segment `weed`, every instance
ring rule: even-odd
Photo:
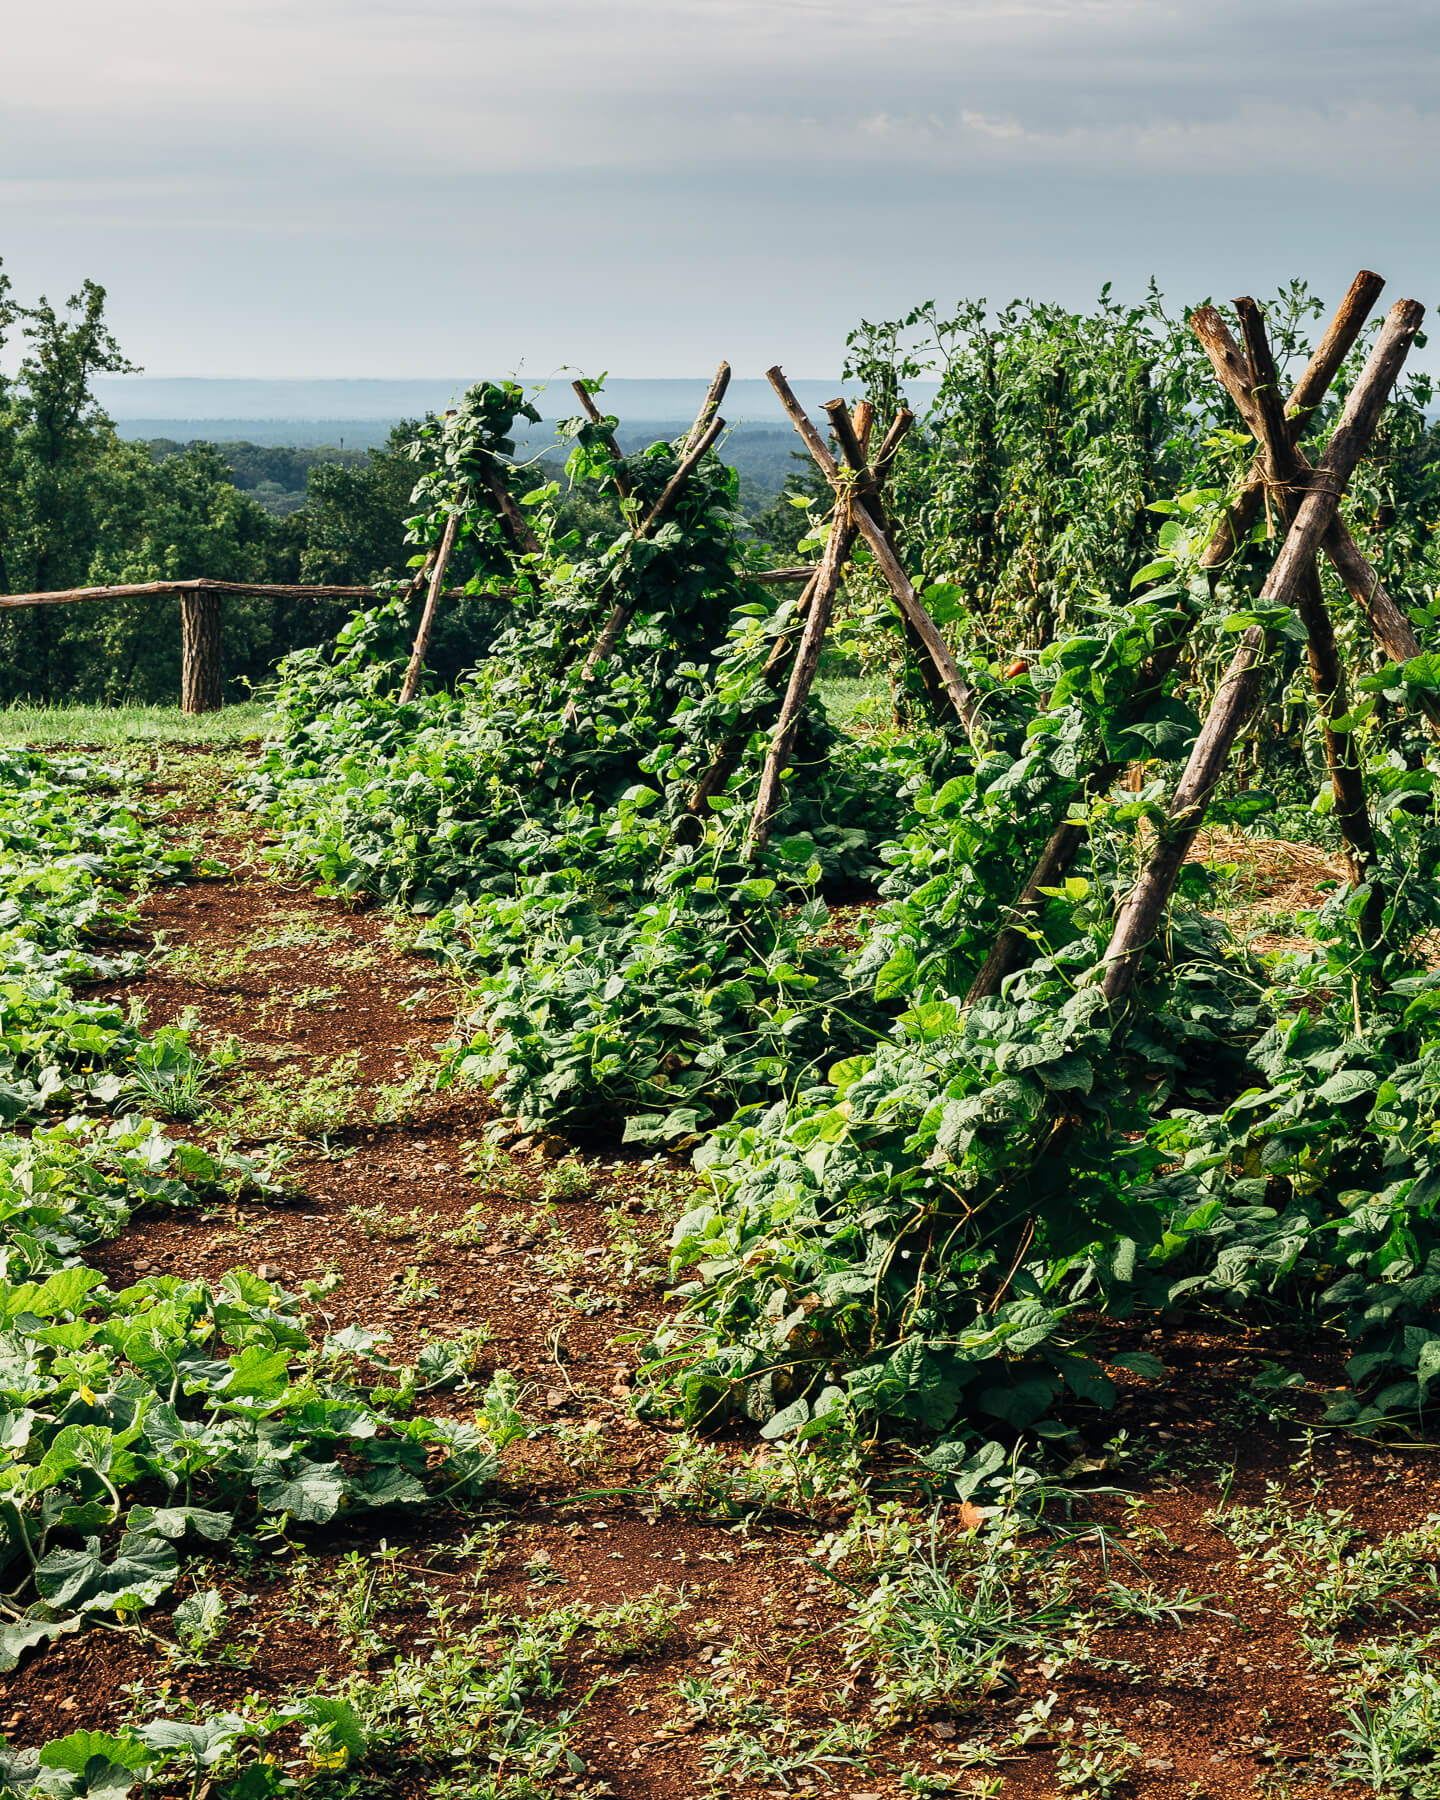
[[[602,1608],[591,1608],[583,1615],[591,1630],[594,1649],[600,1656],[614,1660],[648,1659],[660,1655],[673,1639],[680,1616],[691,1608],[682,1590],[672,1590],[661,1585],[642,1595]]]
[[[421,1275],[420,1266],[416,1263],[407,1266],[395,1292],[393,1304],[401,1309],[410,1309],[428,1304],[438,1297],[438,1288]]]
[[[592,1171],[576,1157],[568,1157],[549,1167],[542,1180],[540,1190],[542,1198],[548,1203],[576,1202],[589,1198],[593,1192],[594,1180]]]
[[[1068,1739],[1057,1756],[1056,1778],[1061,1788],[1076,1793],[1096,1796],[1103,1800],[1129,1781],[1139,1761],[1140,1750],[1115,1728],[1102,1720],[1087,1721],[1080,1727],[1071,1719],[1055,1729]]]
[[[336,1058],[329,1066],[301,1079],[284,1075],[269,1081],[250,1072],[235,1089],[228,1108],[212,1112],[211,1121],[226,1127],[242,1141],[254,1142],[278,1136],[323,1141],[359,1118],[358,1070],[360,1053],[353,1051]]]
[[[849,1588],[851,1618],[843,1642],[848,1661],[869,1668],[875,1685],[874,1710],[877,1719],[893,1721],[921,1718],[939,1708],[974,1702],[1002,1681],[1013,1658],[1073,1661],[1077,1649],[1059,1633],[1082,1622],[1074,1606],[1069,1565],[1042,1552],[1023,1552],[1012,1523],[996,1520],[994,1527],[947,1551],[932,1532],[929,1544],[884,1573],[868,1593]]]

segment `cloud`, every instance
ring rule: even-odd
[[[152,368],[177,372],[396,374],[591,355],[626,373],[689,373],[730,343],[797,342],[810,369],[837,365],[846,324],[934,294],[1040,292],[1078,302],[1107,276],[1136,292],[1152,272],[1182,293],[1306,274],[1330,282],[1376,260],[1423,297],[1440,264],[1416,223],[1434,209],[1429,179],[1440,144],[1440,18],[1417,0],[1217,0],[1204,10],[1167,0],[643,0],[525,0],[68,0],[65,32],[33,7],[6,22],[12,81],[0,127],[1,250],[22,291],[66,291],[88,272],[108,282],[127,346]]]

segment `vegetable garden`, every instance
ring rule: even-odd
[[[622,457],[601,388],[579,383],[568,473],[613,500],[618,532],[565,532],[558,488],[514,462],[519,387],[486,382],[426,431],[410,568],[339,635],[282,663],[266,741],[251,755],[158,754],[111,765],[23,748],[4,754],[4,1435],[2,1660],[16,1696],[0,1777],[17,1794],[661,1795],[718,1792],[959,1793],[1440,1793],[1429,1391],[1440,1364],[1436,750],[1440,711],[1429,388],[1403,371],[1423,310],[1405,299],[1368,325],[1382,283],[1362,273],[1312,346],[1319,308],[1302,289],[1171,322],[1159,306],[916,313],[855,332],[848,371],[866,396],[813,422],[772,369],[806,455],[807,572],[779,582],[734,510],[734,477],[719,460],[726,365],[685,438]],[[426,679],[426,650],[458,546],[506,622],[453,690]],[[826,658],[838,651],[884,676],[892,719],[857,730],[827,710]],[[904,385],[938,369],[939,398],[917,419]]]

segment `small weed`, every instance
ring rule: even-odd
[[[544,1175],[540,1190],[542,1198],[548,1203],[576,1202],[589,1198],[594,1190],[593,1172],[577,1158],[568,1157],[553,1165]]]
[[[1140,1750],[1112,1726],[1101,1720],[1088,1721],[1080,1728],[1071,1719],[1058,1727],[1057,1731],[1068,1738],[1057,1759],[1056,1778],[1061,1788],[1076,1793],[1105,1797],[1113,1794],[1130,1780],[1138,1763]]]

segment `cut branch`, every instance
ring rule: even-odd
[[[724,430],[726,422],[721,418],[712,418],[695,439],[657,501],[632,535],[636,539],[648,538],[664,523],[698,464]],[[601,665],[609,659],[633,616],[634,607],[628,603],[616,602],[588,654],[579,676],[582,685],[588,685]],[[572,726],[578,717],[578,700],[573,695],[565,708],[564,722]],[[711,390],[723,392],[724,386],[718,374]],[[722,364],[721,368],[728,382],[728,364]],[[711,403],[708,395],[702,416]]]
[[[616,487],[622,499],[630,499],[632,487],[624,465],[623,455],[614,435],[607,432],[603,440],[616,465],[612,472]],[[605,421],[583,381],[575,380],[571,384],[591,422],[598,425]]]
[[[1057,886],[1086,836],[1085,824],[1065,819],[1056,825],[1012,907],[1012,913],[968,991],[966,1005],[999,992],[1005,979],[1025,960],[1029,938],[1024,927],[1041,909],[1044,888]],[[1357,338],[1384,281],[1364,270],[1353,281],[1291,395],[1286,415],[1313,411]],[[1251,532],[1263,500],[1266,476],[1257,459],[1247,483],[1215,529],[1200,558],[1200,566],[1212,572],[1227,562]],[[1121,719],[1125,726],[1139,723],[1161,694],[1183,651],[1192,621],[1186,617],[1143,665]],[[1233,377],[1240,392],[1235,397],[1243,412],[1249,403],[1247,372],[1235,351],[1233,364],[1227,360],[1228,335],[1214,309],[1199,309],[1190,322],[1228,391]],[[1086,787],[1090,793],[1107,793],[1124,769],[1125,761],[1102,751],[1087,770]],[[1377,611],[1402,617],[1354,545],[1360,567],[1346,577],[1347,585],[1363,579]],[[1324,542],[1333,559],[1332,537],[1345,529],[1336,518]],[[1440,702],[1433,702],[1435,719],[1440,723]]]
[[[1305,628],[1312,687],[1322,724],[1336,817],[1345,841],[1351,881],[1356,887],[1366,880],[1375,858],[1375,845],[1354,732],[1334,730],[1333,721],[1347,712],[1344,673],[1314,561],[1304,572],[1296,592],[1296,609]],[[1306,479],[1290,434],[1278,388],[1278,377],[1259,307],[1251,297],[1239,297],[1234,304],[1245,342],[1249,381],[1268,480],[1287,525],[1293,522]],[[1367,924],[1377,928],[1383,900],[1377,888],[1367,909]]]
[[[761,776],[761,780],[744,847],[745,858],[752,859],[767,845],[779,798],[783,773],[790,763],[794,742],[818,667],[821,649],[845,566],[856,535],[856,527],[837,507],[830,524],[824,557],[817,574],[804,629]]]
[[[1383,278],[1368,270],[1357,274],[1295,386],[1285,408],[1292,442],[1297,442],[1357,339],[1384,285]],[[1230,531],[1218,533],[1207,550],[1204,566],[1212,569],[1225,563],[1250,534],[1263,502],[1266,479],[1258,457],[1230,514]],[[1220,342],[1212,328],[1218,324],[1225,340],[1229,335],[1214,308],[1200,308],[1191,318],[1191,326],[1244,417],[1247,409],[1231,385],[1232,374],[1244,385],[1245,370],[1237,355],[1233,366],[1222,369],[1212,346]],[[1248,415],[1246,425],[1254,429]]]
[[[729,384],[731,376],[730,364],[722,359],[686,441],[686,453],[694,450],[716,416]]]
[[[433,627],[435,612],[445,573],[455,543],[459,525],[459,511],[452,511],[449,515],[436,558],[425,605],[400,693],[400,703],[404,704],[412,700],[418,687]]]
[[[870,508],[869,471],[858,491],[848,484],[818,432],[794,394],[778,365],[767,371],[768,379],[836,494],[838,503],[849,506],[850,513],[889,585],[904,619],[912,626],[925,655],[931,660],[948,702],[974,743],[978,732],[978,717],[973,696],[964,682],[947,645],[907,575],[887,535],[884,520]],[[844,414],[849,442],[837,436],[847,457],[859,446],[842,399],[826,409],[833,423],[837,415],[831,407]],[[895,446],[888,446],[892,460]]]

